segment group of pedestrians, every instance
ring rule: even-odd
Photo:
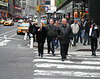
[[[82,18],[81,23],[77,23],[77,20],[73,21],[75,22],[70,24],[64,17],[59,24],[59,20],[58,22],[56,19],[55,24],[53,19],[49,19],[49,24],[45,27],[44,28],[43,23],[40,22],[39,27],[40,28],[35,28],[34,33],[32,32],[29,33],[33,33],[31,34],[35,35],[33,34],[36,34],[36,40],[38,43],[38,56],[44,57],[43,56],[45,39],[47,38],[47,44],[48,52],[47,52],[49,55],[51,50],[53,56],[55,56],[55,44],[57,49],[59,46],[58,42],[59,44],[60,42],[60,46],[61,60],[63,61],[67,58],[69,45],[70,42],[73,41],[73,46],[77,47],[76,46],[77,42],[78,44],[79,37],[80,39],[80,43],[83,43],[83,45],[86,45],[87,39],[88,41],[89,46],[91,44],[92,54],[92,55],[96,56],[96,51],[98,46],[97,45],[97,38],[99,38],[99,33],[97,25],[94,23],[93,22],[90,27],[90,21],[91,20],[87,20],[85,22]],[[84,43],[83,41],[84,38]],[[91,40],[91,43],[90,42]]]

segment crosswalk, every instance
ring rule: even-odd
[[[44,57],[43,58],[36,56],[36,57],[33,61],[34,64],[35,62],[34,66],[35,68],[33,76],[34,76],[34,79],[100,79],[100,55],[98,54],[99,55],[95,57],[90,55],[91,53],[90,51],[87,55],[86,53],[84,54],[77,52],[79,53],[74,52],[70,54],[64,62],[62,61],[61,60],[60,53],[59,55],[57,51],[56,53],[57,53],[55,57],[54,57],[50,54],[44,54]],[[37,53],[36,51],[35,53]]]

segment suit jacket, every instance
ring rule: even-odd
[[[58,27],[57,32],[57,36],[60,41],[60,43],[65,44],[69,44],[70,40],[71,38],[72,40],[72,30],[70,25],[68,24],[67,23],[65,28],[62,24]]]

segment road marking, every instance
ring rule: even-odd
[[[69,63],[70,64],[71,63],[76,64],[74,63],[79,64],[84,64],[88,65],[86,64],[91,65],[89,64],[96,65],[100,65],[100,62],[98,61],[85,61],[83,60],[82,62],[78,61],[80,62],[76,61],[77,62],[73,61],[67,60],[63,62],[61,60],[57,60],[47,59],[34,59],[33,62],[42,62],[53,63],[51,62],[56,63]]]
[[[60,64],[48,63],[37,63],[33,66],[41,68],[51,68],[55,67],[59,69],[59,68],[63,69],[67,69],[65,68],[70,69],[80,69],[85,70],[83,69],[89,70],[87,69],[92,70],[100,70],[100,66],[92,66],[80,65],[70,65],[66,64],[68,65],[64,64]]]
[[[69,76],[76,77],[80,77],[85,78],[83,77],[96,78],[96,77],[100,78],[100,73],[96,72],[92,73],[93,72],[87,72],[73,71],[67,71],[69,70],[65,71],[61,71],[47,70],[34,70],[34,74],[32,75],[45,76]]]
[[[17,35],[17,33],[13,35],[7,38],[9,39]]]
[[[6,46],[7,44],[8,43],[12,40],[4,40],[0,42],[0,46]]]
[[[0,36],[1,36],[14,31],[18,29],[13,29],[15,30],[10,31],[0,34]]]

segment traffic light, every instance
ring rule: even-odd
[[[37,12],[42,13],[46,13],[48,11],[48,7],[44,5],[37,5],[36,10]]]
[[[41,6],[39,5],[37,5],[36,10],[37,12],[41,12],[40,11]]]

